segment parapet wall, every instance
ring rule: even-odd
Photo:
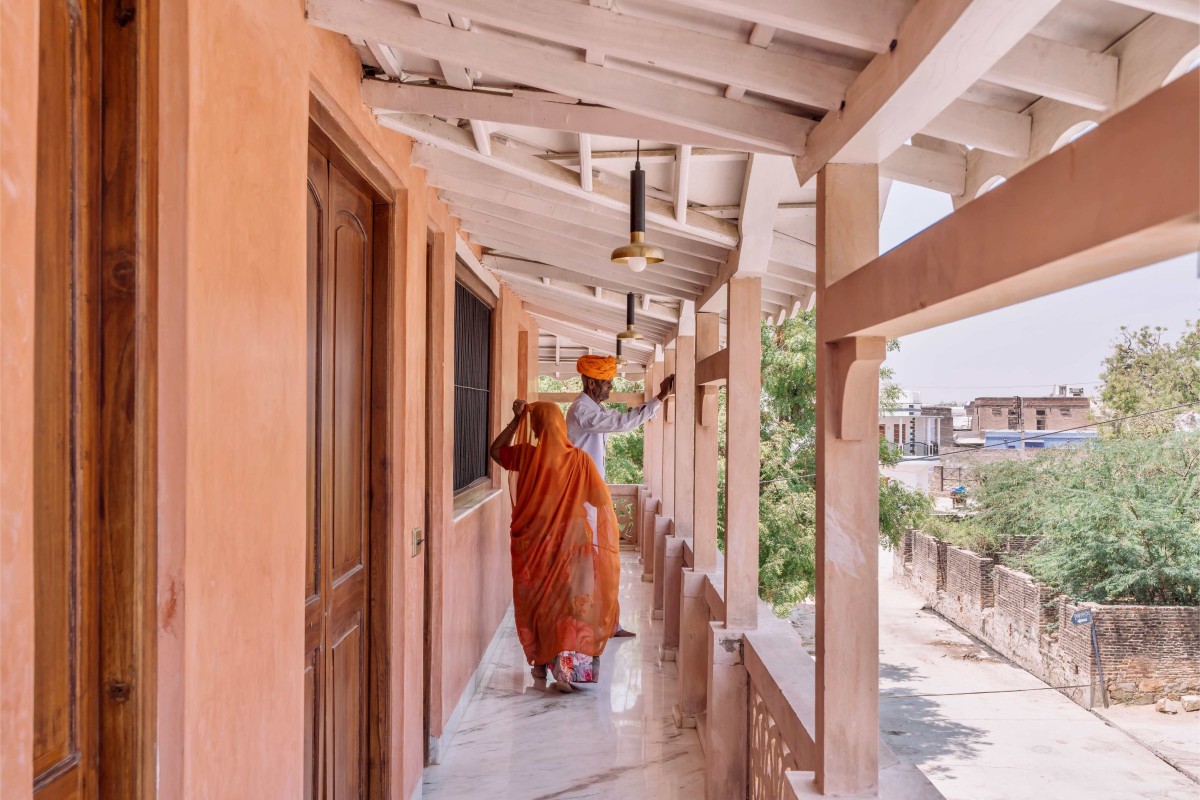
[[[894,554],[893,574],[899,582],[922,595],[939,613],[1082,705],[1090,703],[1093,680],[1098,690],[1089,624],[1072,625],[1072,613],[1089,608],[1095,621],[1106,688],[1112,702],[1146,704],[1161,698],[1200,693],[1200,607],[1183,607],[1074,604],[1025,573],[997,564],[995,559],[949,545],[915,530],[906,534]]]

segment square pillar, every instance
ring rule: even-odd
[[[672,520],[660,513],[655,519],[654,567],[652,579],[654,584],[652,595],[652,619],[663,619],[665,606],[664,600],[665,596],[664,592],[666,569],[667,546],[669,541],[673,539],[671,532]]]
[[[749,681],[743,658],[744,641],[742,631],[732,631],[719,621],[708,625],[708,660],[711,670],[707,694],[706,742],[705,755],[706,768],[705,797],[709,800],[746,800],[748,787],[749,713]]]
[[[652,582],[654,578],[656,543],[657,543],[656,522],[661,503],[652,492],[647,491],[647,501],[645,506],[642,510],[643,526],[643,547],[642,551],[643,571],[642,582]]]
[[[710,664],[708,645],[710,614],[705,595],[706,574],[686,567],[681,571],[680,594],[680,639],[676,657],[680,686],[680,699],[673,709],[676,727],[696,727],[696,716],[705,711],[707,703],[708,676]]]
[[[816,778],[821,793],[828,795],[875,796],[878,791],[879,749],[878,685],[878,376],[886,341],[875,337],[826,341],[822,321],[838,312],[824,304],[825,289],[875,257],[878,252],[878,168],[874,165],[828,165],[818,175],[817,236],[817,295],[816,590]]]
[[[674,519],[675,509],[675,416],[677,403],[675,397],[668,397],[660,414],[662,422],[662,441],[661,450],[662,478],[660,495],[663,502],[663,514]],[[676,351],[673,347],[664,351],[664,358],[659,375],[659,381],[669,375],[674,374],[676,365]]]
[[[695,375],[696,357],[695,314],[680,317],[678,334],[676,338],[675,386],[674,409],[674,490],[673,513],[676,535],[691,540],[693,532],[695,471],[693,467],[695,450],[696,393]]]
[[[729,372],[726,386],[727,398],[727,442],[725,584],[726,624],[732,629],[745,630],[757,628],[759,573],[759,523],[761,343],[761,277],[734,277],[728,284],[728,334]]]
[[[682,573],[684,565],[683,555],[685,540],[676,532],[665,539],[663,562],[663,578],[662,583],[664,628],[662,643],[660,647],[660,659],[664,661],[675,661],[680,638],[681,589]],[[676,527],[673,521],[672,528]]]
[[[692,522],[693,554],[693,567],[698,573],[716,570],[717,560],[718,468],[718,387],[714,386],[694,387],[694,445],[692,465],[693,477],[693,515]],[[715,313],[698,313],[696,317],[695,357],[698,361],[715,354],[719,348],[719,315]]]

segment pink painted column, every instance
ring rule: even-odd
[[[715,354],[719,348],[719,315],[714,313],[698,313],[695,318],[694,360],[691,378],[693,386],[693,444],[690,470],[692,474],[692,567],[683,569],[680,590],[680,639],[677,657],[680,680],[680,701],[673,710],[677,726],[694,727],[697,715],[705,710],[711,661],[709,657],[710,614],[704,591],[708,578],[706,574],[715,570],[717,562],[717,465],[718,461],[717,386],[695,387],[694,362]],[[681,404],[684,396],[682,382],[676,382]]]
[[[878,454],[877,431],[879,366],[884,356],[884,339],[866,338],[825,341],[823,320],[837,311],[822,304],[826,288],[878,255],[878,168],[874,165],[829,165],[819,172],[817,218],[817,372],[816,711],[817,785],[824,795],[876,796],[878,789],[879,749],[878,687]]]
[[[727,452],[725,581],[726,627],[733,630],[747,630],[757,628],[759,551],[760,407],[761,369],[761,277],[736,277],[728,283],[728,331],[729,373],[727,383]]]

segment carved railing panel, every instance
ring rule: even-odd
[[[750,713],[749,794],[750,800],[778,800],[790,796],[786,772],[799,769],[796,760],[783,738],[781,731],[772,718],[765,702],[752,685],[750,689]]]
[[[620,535],[620,543],[626,545],[635,545],[637,541],[637,527],[640,510],[635,486],[628,487],[620,485],[610,487]],[[625,490],[632,488],[632,493]]]

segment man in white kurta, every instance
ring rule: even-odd
[[[674,375],[670,376],[662,382],[657,396],[639,407],[623,413],[603,406],[611,392],[612,381],[616,373],[616,363],[613,357],[583,356],[576,364],[581,376],[584,390],[572,404],[566,415],[568,438],[574,446],[585,451],[594,461],[600,474],[606,481],[606,443],[608,434],[633,431],[655,416],[673,387]],[[594,531],[596,523],[596,510],[588,505],[588,519]],[[615,636],[629,636],[634,635],[619,624]]]

